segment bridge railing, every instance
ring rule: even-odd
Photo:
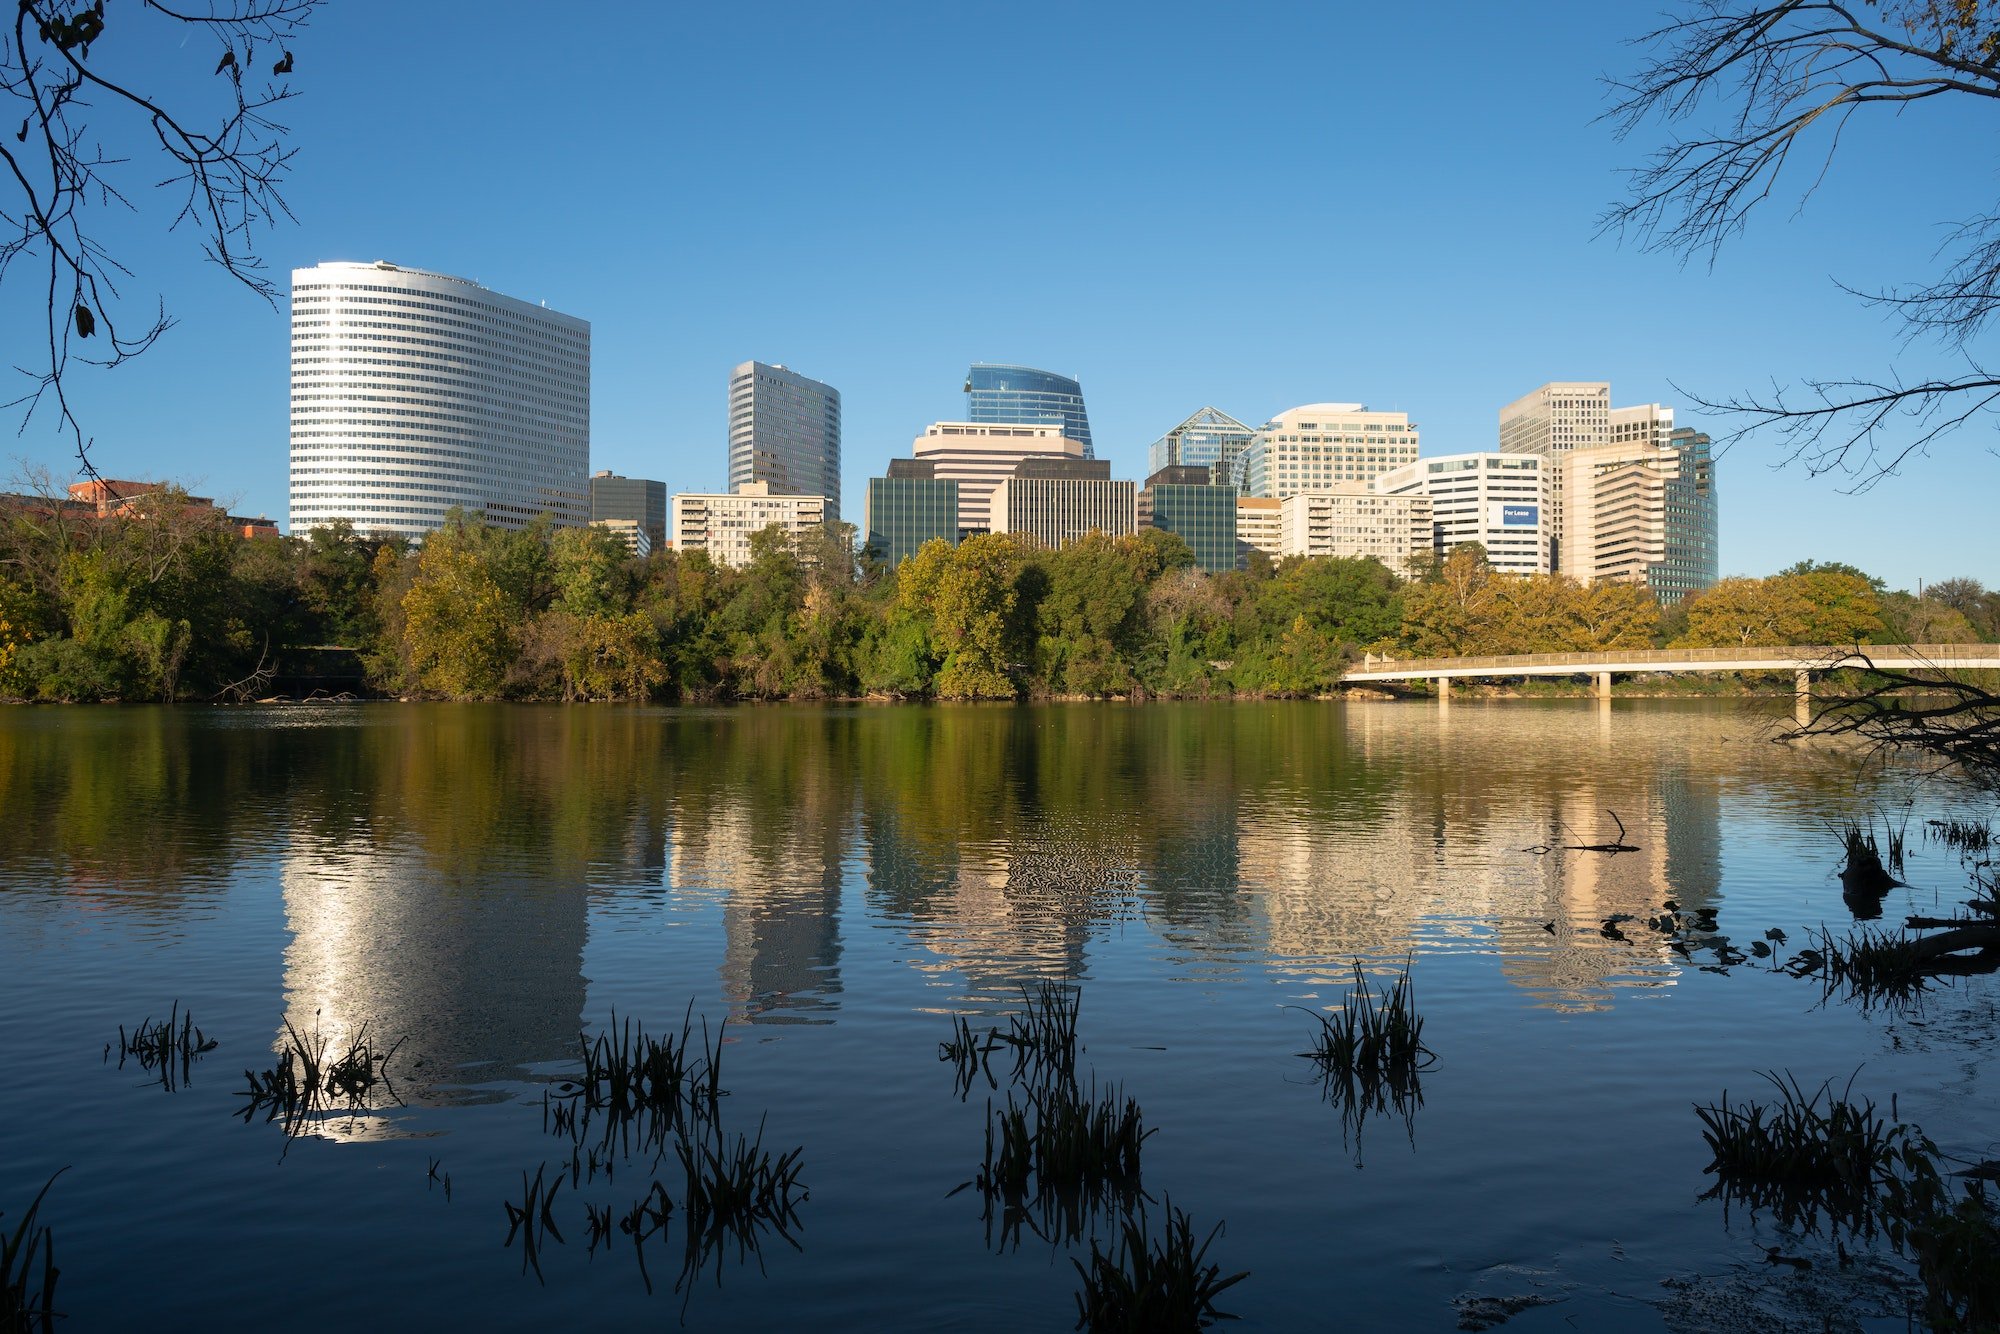
[[[1481,670],[1503,675],[1511,668],[1522,669],[1573,666],[1580,672],[1599,670],[1610,663],[1634,665],[1695,663],[1724,665],[1779,660],[1802,667],[1827,666],[1860,656],[1899,663],[1977,660],[2000,667],[2000,644],[1928,644],[1920,645],[1809,646],[1771,646],[1610,650],[1411,659],[1372,655],[1349,671],[1390,673],[1420,677],[1428,672]]]

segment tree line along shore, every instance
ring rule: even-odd
[[[1987,642],[2000,630],[2000,597],[1968,577],[1941,581],[1915,597],[1843,565],[1805,563],[1770,578],[1733,578],[1665,609],[1642,587],[1496,573],[1476,547],[1457,549],[1406,582],[1372,559],[1306,558],[1204,574],[1181,539],[1158,529],[1116,539],[1095,534],[1055,552],[1001,534],[928,545],[894,571],[857,556],[845,524],[800,540],[773,529],[755,536],[753,561],[738,569],[664,549],[637,560],[617,537],[594,528],[503,529],[457,514],[420,546],[332,527],[274,540],[245,540],[212,507],[187,505],[167,490],[107,517],[25,508],[0,517],[0,697],[41,702],[249,700],[279,693],[304,658],[336,651],[363,692],[435,699],[724,701],[876,697],[955,700],[1082,697],[1277,698],[1324,694],[1365,651],[1428,656],[1675,646]]]

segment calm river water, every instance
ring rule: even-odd
[[[1908,880],[1886,913],[1949,908],[1967,883],[1958,858],[1920,835],[1928,817],[1985,808],[1907,775],[1768,742],[1771,718],[1739,702],[1409,703],[677,710],[377,705],[256,709],[6,709],[0,726],[0,1227],[62,1166],[49,1200],[69,1330],[214,1328],[245,1321],[295,1328],[1069,1329],[1085,1244],[988,1227],[976,1189],[988,1099],[1006,1101],[1007,1065],[962,1100],[937,1052],[957,1013],[1000,1024],[1034,978],[1081,986],[1082,1072],[1137,1099],[1147,1124],[1143,1187],[1218,1234],[1209,1257],[1251,1275],[1222,1299],[1246,1329],[1452,1329],[1504,1298],[1509,1330],[1906,1329],[1901,1299],[1861,1261],[1842,1271],[1829,1243],[1703,1199],[1707,1158],[1692,1104],[1760,1091],[1762,1070],[1847,1081],[1964,1156],[1996,1157],[1995,983],[1960,983],[1914,1014],[1868,1013],[1765,966],[1680,958],[1640,922],[1609,938],[1605,918],[1708,906],[1735,944],[1846,923],[1829,821],[1885,809],[1912,831]],[[676,1031],[689,1004],[724,1034],[724,1122],[804,1155],[796,1225],[708,1256],[683,1282],[679,1218],[647,1248],[649,1295],[629,1238],[590,1250],[584,1205],[626,1213],[656,1177],[678,1194],[679,1165],[611,1154],[572,1179],[570,1140],[544,1128],[544,1094],[576,1074],[577,1036],[620,1016]],[[1409,1112],[1347,1123],[1302,1058],[1315,1010],[1340,1005],[1356,959],[1382,977],[1409,958],[1435,1064]],[[238,1118],[246,1068],[267,1068],[287,1024],[405,1040],[390,1068],[399,1105],[315,1122],[289,1142],[280,1123]],[[218,1043],[171,1092],[116,1055],[117,1030],[179,1002]],[[564,1181],[533,1271],[502,1207],[542,1165]],[[1524,852],[1614,836],[1613,810],[1638,852]],[[1764,1263],[1768,1246],[1820,1260],[1810,1273]]]

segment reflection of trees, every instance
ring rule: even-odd
[[[19,882],[52,887],[98,911],[170,912],[219,891],[246,850],[269,843],[282,819],[271,807],[237,808],[237,799],[285,767],[283,738],[248,728],[221,745],[205,744],[216,732],[212,715],[162,708],[9,710],[0,733],[0,861]]]
[[[1761,744],[1740,717],[1695,705],[1618,709],[1462,702],[1453,706],[1280,704],[731,709],[718,711],[440,706],[221,711],[16,711],[0,729],[0,857],[11,885],[56,885],[114,912],[173,912],[261,850],[280,851],[295,942],[287,957],[288,1014],[336,1023],[458,1006],[465,1018],[433,1025],[436,1059],[544,1060],[583,1010],[582,951],[590,896],[716,898],[725,937],[718,968],[726,994],[755,1020],[801,1020],[832,1012],[842,993],[843,909],[907,934],[920,966],[1002,999],[1029,977],[1084,976],[1108,927],[1143,921],[1177,969],[1218,975],[1259,964],[1309,985],[1344,979],[1350,958],[1395,959],[1414,947],[1496,949],[1515,984],[1564,1005],[1602,1005],[1611,986],[1669,981],[1683,965],[1650,936],[1608,941],[1594,930],[1609,915],[1720,905],[1719,821],[1729,792],[1754,788],[1760,811],[1803,829],[1852,804],[1852,773],[1824,757]],[[1522,848],[1608,829],[1605,808],[1618,810],[1641,853],[1530,856]],[[561,1020],[529,1019],[487,976],[512,974]],[[843,899],[843,884],[860,876],[865,899]]]

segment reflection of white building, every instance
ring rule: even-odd
[[[337,1050],[366,1023],[370,1039],[382,1048],[404,1043],[391,1072],[405,1102],[430,1101],[439,1086],[484,1083],[512,1076],[526,1065],[573,1056],[587,998],[582,969],[586,932],[586,890],[581,884],[487,874],[463,881],[409,842],[344,839],[337,843],[295,831],[280,876],[289,942],[284,951],[285,1020],[303,1036],[318,1029]],[[289,1040],[281,1023],[272,1050],[283,1050]]]
[[[711,892],[721,901],[725,942],[721,976],[725,996],[754,1022],[804,1021],[837,1008],[840,979],[841,832],[804,817],[775,825],[732,803],[694,809],[684,803],[676,812],[669,857],[669,882],[677,894]]]

